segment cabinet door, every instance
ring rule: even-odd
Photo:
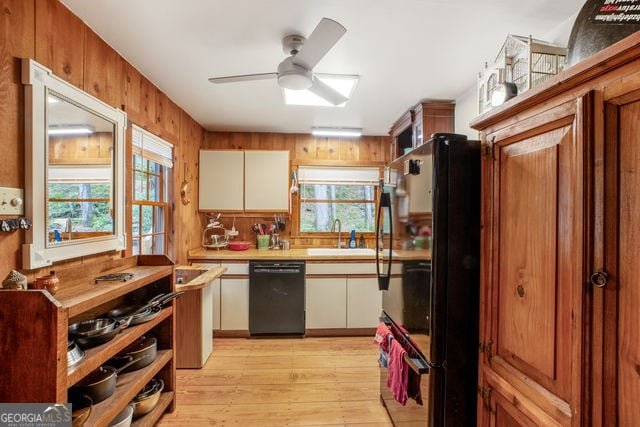
[[[258,211],[287,211],[289,207],[289,151],[245,151],[245,169],[244,176],[245,180],[244,209]]]
[[[240,151],[200,150],[199,173],[199,210],[243,210],[243,197],[244,153]]]
[[[334,278],[306,278],[306,285],[305,307],[306,311],[306,329],[321,328],[346,328],[346,277],[336,277]]]
[[[347,328],[368,328],[377,326],[382,309],[382,293],[378,288],[377,278],[357,278],[347,277]]]
[[[221,330],[244,330],[248,331],[249,327],[249,278],[223,278],[221,280]]]
[[[221,279],[215,279],[211,285],[212,291],[211,301],[211,305],[209,308],[212,312],[212,329],[217,330],[221,329],[221,287],[220,285]]]
[[[213,342],[212,338],[213,326],[213,312],[211,309],[213,305],[214,289],[214,283],[211,284],[202,288],[201,319],[202,319],[201,338],[202,347],[201,348],[201,366],[206,362],[212,351]],[[219,278],[213,282],[219,282]]]
[[[638,281],[640,274],[640,191],[640,179],[638,172],[640,165],[640,147],[638,139],[640,132],[640,93],[637,81],[634,87],[622,79],[617,85],[609,88],[611,92],[618,92],[617,97],[605,101],[605,131],[604,146],[601,151],[595,150],[596,178],[594,253],[591,274],[601,269],[609,275],[603,288],[593,287],[594,308],[593,321],[593,355],[594,401],[602,403],[601,413],[594,413],[594,424],[627,426],[640,425],[640,406],[637,401],[640,385],[640,287]]]
[[[562,424],[579,424],[581,411],[581,360],[583,285],[581,281],[583,253],[582,210],[582,155],[583,151],[582,132],[577,132],[583,120],[576,113],[576,102],[570,102],[486,136],[486,140],[494,142],[491,166],[483,165],[484,178],[483,247],[482,307],[491,307],[489,336],[482,339],[490,346],[491,357],[480,368],[495,372],[496,384],[507,384],[534,406],[541,409]]]

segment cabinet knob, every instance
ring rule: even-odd
[[[591,284],[595,287],[602,288],[606,286],[608,279],[608,274],[603,270],[597,270],[592,274],[590,278]]]

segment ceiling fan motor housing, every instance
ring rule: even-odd
[[[310,88],[312,86],[313,82],[312,72],[301,66],[294,63],[292,57],[288,57],[278,65],[278,83],[281,87],[292,90],[302,90]]]
[[[301,47],[305,44],[306,38],[302,36],[298,35],[288,35],[283,38],[282,43],[282,47],[285,54],[290,55],[295,55],[299,52]]]

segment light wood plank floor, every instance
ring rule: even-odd
[[[202,370],[177,370],[176,412],[161,417],[158,426],[197,426],[216,425],[271,426],[392,426],[379,398],[379,374],[377,362],[377,348],[370,337],[341,337],[337,338],[262,338],[256,339],[216,338],[212,355]]]

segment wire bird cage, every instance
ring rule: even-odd
[[[492,66],[485,63],[485,69],[479,73],[478,88],[479,113],[484,113],[492,108],[491,102],[493,93],[498,85],[506,82],[513,83],[517,86],[519,94],[543,82],[564,69],[567,51],[565,47],[528,37],[513,35],[508,35]]]

